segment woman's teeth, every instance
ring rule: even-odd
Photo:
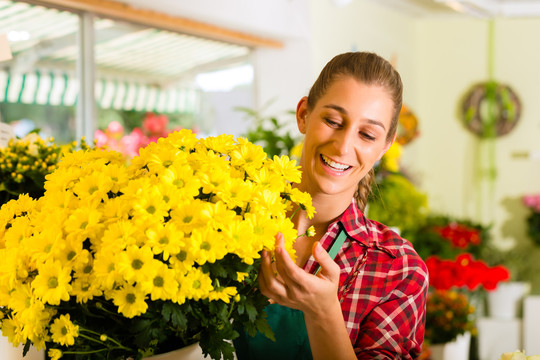
[[[321,157],[324,163],[330,167],[331,167],[336,170],[341,171],[347,170],[350,166],[343,164],[342,164],[335,162],[323,155],[321,155]]]

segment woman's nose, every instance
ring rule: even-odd
[[[351,130],[347,129],[343,129],[337,132],[334,141],[334,146],[340,155],[348,154],[351,150],[354,144],[354,137],[355,133]]]

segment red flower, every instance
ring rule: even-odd
[[[435,256],[431,256],[426,259],[426,264],[428,269],[429,275],[430,286],[438,290],[447,290],[453,287],[459,288],[466,287],[470,290],[474,290],[481,286],[488,291],[496,288],[497,284],[501,281],[507,281],[510,277],[510,273],[505,267],[501,266],[490,267],[484,262],[480,260],[475,260],[472,255],[468,253],[464,253],[457,256],[455,260],[442,260]]]
[[[471,245],[479,245],[481,241],[481,238],[479,230],[460,224],[456,222],[453,222],[443,227],[435,227],[434,230],[443,237],[452,243],[453,246],[459,248],[464,249]]]

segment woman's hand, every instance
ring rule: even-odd
[[[276,237],[275,263],[272,263],[271,255],[267,251],[263,251],[259,277],[259,286],[263,294],[269,298],[271,302],[300,310],[307,314],[319,314],[337,301],[337,293],[339,281],[340,268],[317,241],[313,246],[312,252],[315,259],[322,267],[316,276],[308,273],[296,265],[284,248],[284,237],[280,232]]]

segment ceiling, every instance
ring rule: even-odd
[[[371,0],[409,13],[413,15],[422,17],[429,16],[449,16],[464,15],[482,18],[503,17],[540,17],[540,0]]]
[[[245,62],[250,52],[249,47],[129,23],[96,17],[94,23],[94,50],[97,75],[115,78],[129,78],[164,86],[192,77],[198,72],[215,70],[232,64]],[[0,0],[0,34],[7,34],[13,58],[11,61],[1,63],[0,67],[16,73],[22,73],[43,69],[50,71],[60,70],[75,73],[78,48],[79,17],[74,13],[33,5],[23,2]]]

